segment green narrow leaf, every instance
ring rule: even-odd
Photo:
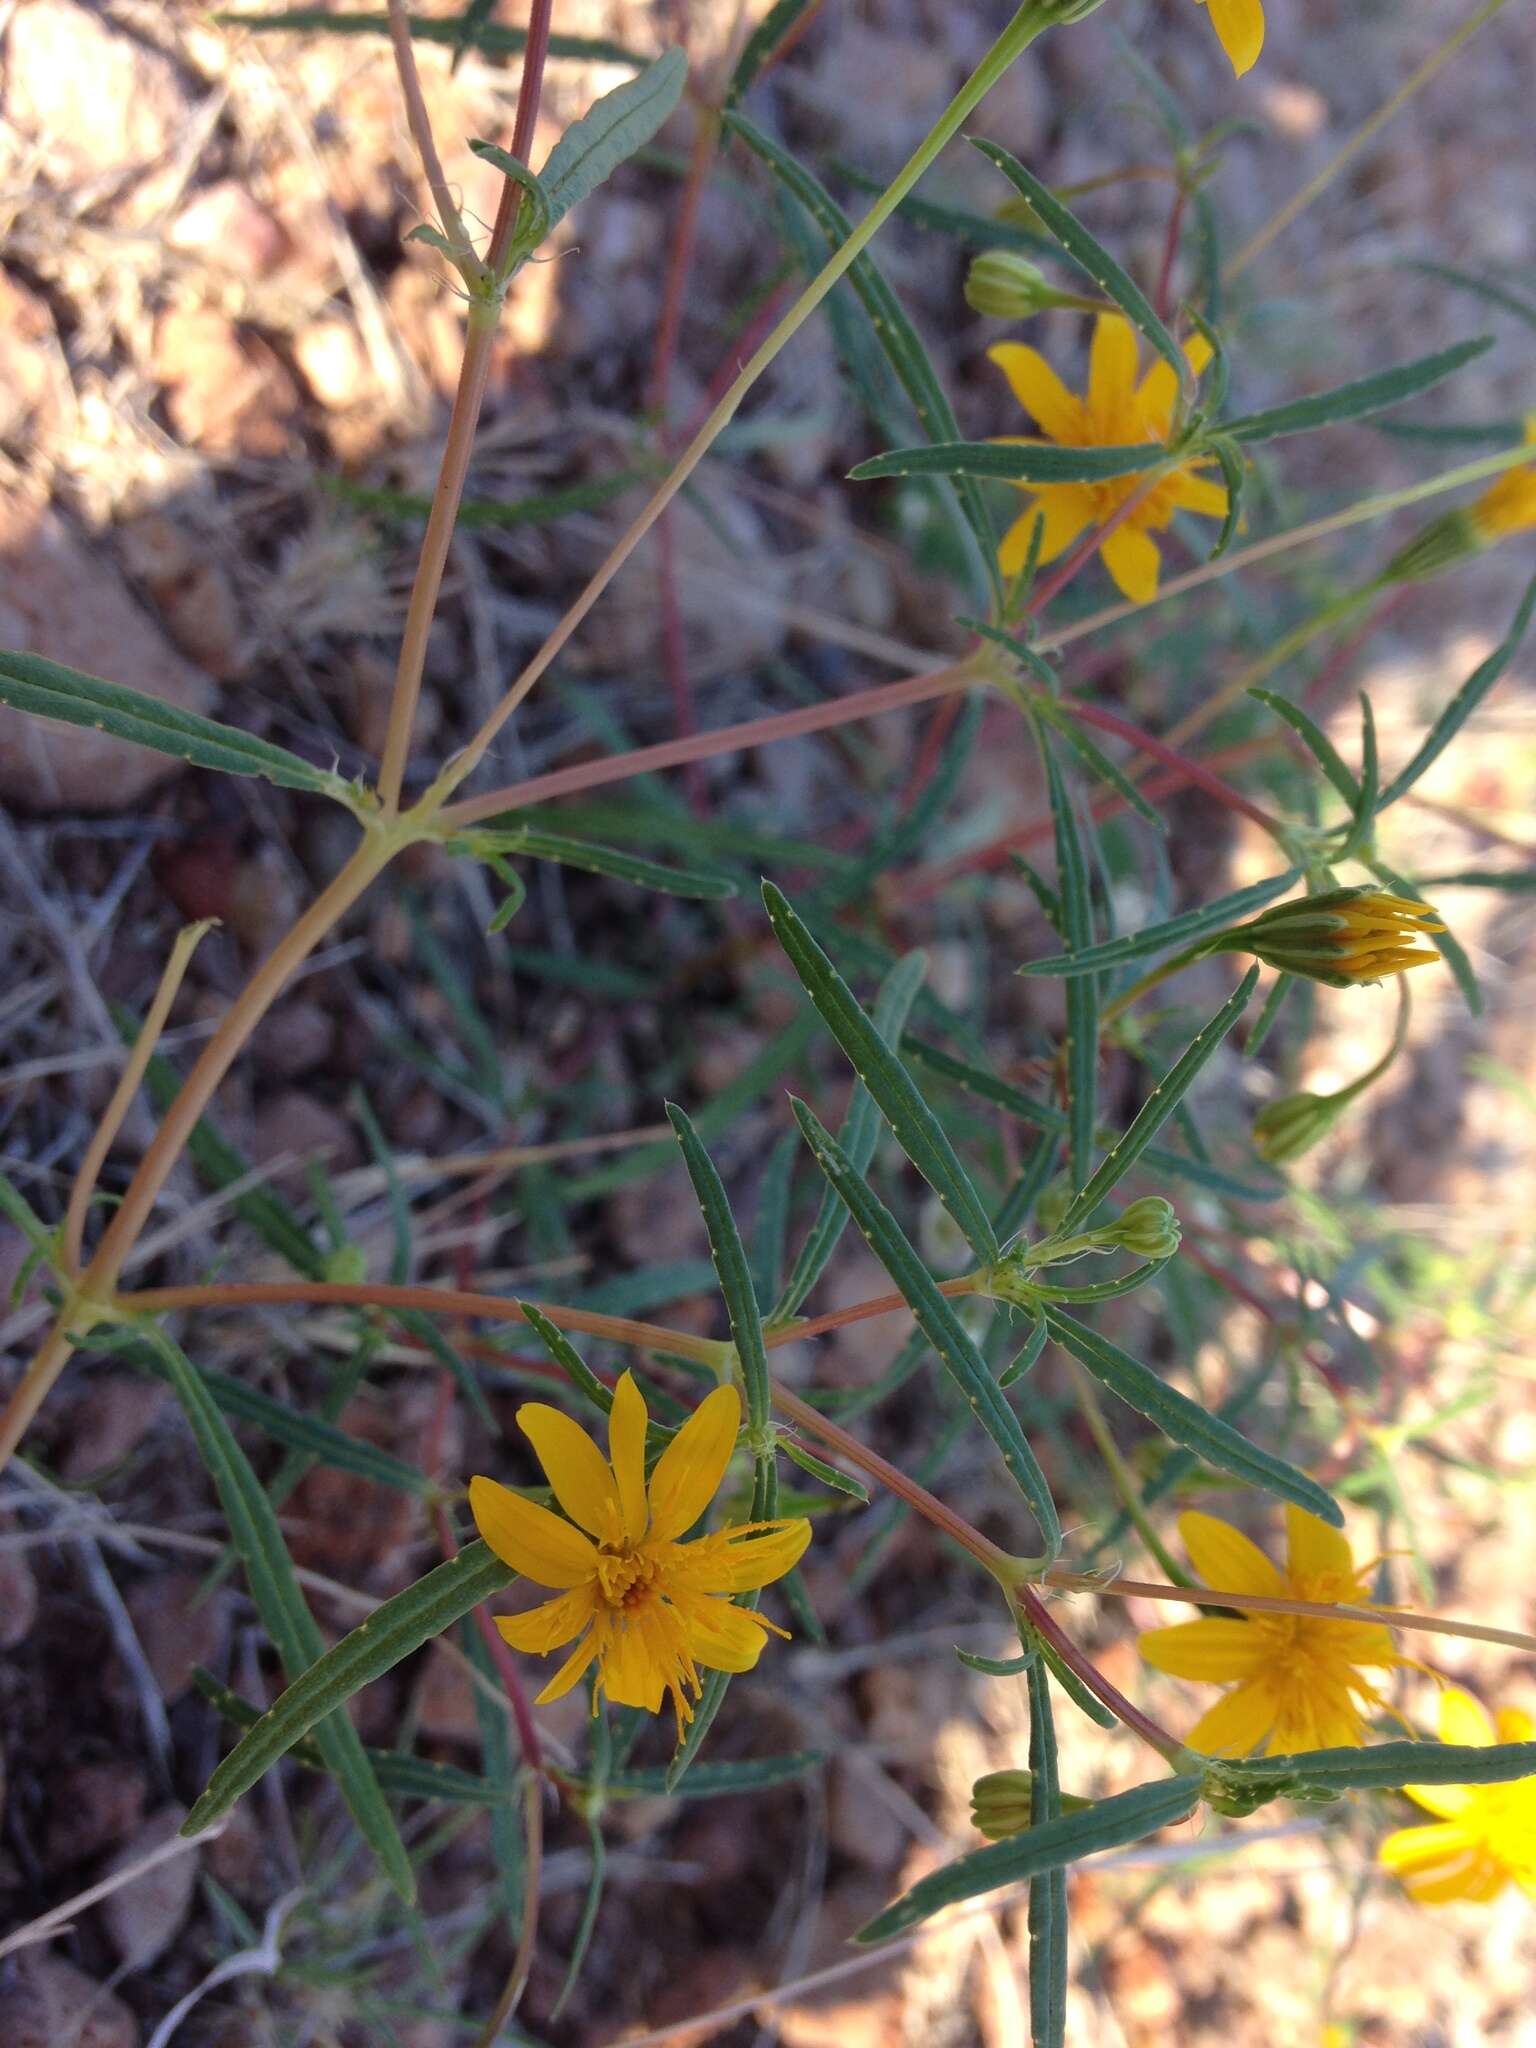
[[[388,36],[391,28],[387,12],[366,13],[338,12],[318,6],[265,13],[222,11],[212,17],[217,24],[258,33],[280,31],[350,35]],[[468,32],[462,20],[447,16],[411,15],[407,20],[412,39],[458,47],[462,41],[493,57],[519,55],[527,48],[527,31],[486,20],[478,22]],[[612,40],[555,33],[549,36],[548,55],[591,63],[616,63],[639,69],[647,62],[643,56]]]
[[[988,1213],[945,1133],[900,1060],[875,1027],[783,893],[766,879],[761,886],[772,929],[812,1002],[879,1107],[904,1153],[931,1187],[981,1260],[991,1263],[998,1252]]]
[[[785,1286],[766,1319],[770,1325],[784,1324],[794,1316],[825,1268],[849,1220],[848,1210],[829,1183],[824,1189],[819,1209]],[[897,1047],[926,970],[926,956],[916,949],[903,956],[887,974],[877,992],[873,1015],[873,1027],[885,1044]],[[865,1173],[874,1155],[880,1124],[880,1111],[862,1080],[855,1081],[838,1141],[859,1174]]]
[[[1258,1016],[1244,1043],[1244,1056],[1248,1059],[1256,1058],[1267,1039],[1286,1001],[1295,987],[1297,978],[1292,974],[1282,973],[1276,976]]]
[[[1359,798],[1358,780],[1327,737],[1303,708],[1275,692],[1261,688],[1253,688],[1247,693],[1263,704],[1292,728],[1302,740],[1337,793],[1353,811],[1357,806]]]
[[[1536,576],[1528,583],[1506,639],[1476,669],[1441,712],[1413,757],[1383,791],[1377,809],[1381,810],[1396,802],[1427,771],[1504,673],[1524,638],[1536,603]]]
[[[1207,1463],[1253,1486],[1295,1503],[1334,1526],[1342,1526],[1342,1512],[1324,1489],[1289,1463],[1255,1447],[1237,1431],[1170,1386],[1151,1369],[1052,1304],[1043,1309],[1052,1336],[1065,1346],[1104,1386],[1144,1416],[1173,1441],[1194,1452]]]
[[[549,227],[556,225],[570,209],[604,182],[621,163],[650,141],[677,105],[687,80],[687,61],[680,49],[672,49],[642,70],[638,76],[601,97],[585,115],[565,130],[539,174],[549,205]]]
[[[1399,1740],[1361,1748],[1338,1748],[1237,1760],[1215,1760],[1206,1768],[1213,1784],[1257,1790],[1270,1796],[1287,1796],[1300,1787],[1316,1792],[1399,1789],[1410,1784],[1455,1785],[1513,1782],[1536,1775],[1536,1742],[1467,1746],[1428,1741]]]
[[[866,1488],[857,1480],[837,1469],[813,1454],[793,1437],[781,1437],[779,1446],[792,1462],[826,1486],[865,1505],[869,1504],[870,1496]]]
[[[1167,834],[1167,823],[1137,787],[1075,720],[1073,704],[1069,699],[1056,703],[1038,702],[1038,713],[1073,751],[1089,774],[1112,789],[1128,807],[1159,833]]]
[[[300,757],[255,736],[126,687],[101,680],[31,653],[0,649],[0,703],[21,711],[108,734],[211,770],[267,780],[281,786],[332,797],[351,807],[351,788],[339,774],[314,767]]]
[[[685,1786],[676,1788],[674,1795],[686,1798],[713,1798],[764,1789],[793,1781],[819,1768],[827,1759],[824,1751],[808,1750],[783,1755],[700,1764],[690,1772]],[[607,1780],[607,1788],[616,1798],[649,1797],[675,1790],[667,1784],[668,1766],[614,1771]]]
[[[1529,893],[1536,890],[1536,867],[1501,870],[1473,869],[1422,878],[1417,886],[1426,889],[1453,887],[1484,888],[1515,893]]]
[[[605,1417],[612,1409],[613,1395],[609,1388],[601,1382],[581,1358],[564,1334],[531,1302],[519,1300],[517,1305],[525,1320],[539,1338],[555,1364],[564,1371],[574,1387]]]
[[[1068,1908],[1065,1869],[1054,1869],[1031,1879],[1028,1904],[1030,2021],[1033,2048],[1064,2048],[1068,1966],[1067,1948]],[[1031,1660],[1027,1680],[1030,1714],[1031,1825],[1049,1824],[1062,1818],[1056,1740],[1046,1668],[1038,1658]]]
[[[666,866],[633,853],[529,826],[520,826],[495,834],[497,852],[550,859],[566,865],[673,894],[715,900],[733,897],[739,890],[735,880],[724,874]]]
[[[962,1665],[984,1675],[998,1677],[1010,1677],[1022,1675],[1036,1666],[1039,1660],[1034,1652],[1026,1652],[1007,1659],[994,1659],[957,1647],[955,1653]]]
[[[1341,843],[1337,858],[1341,861],[1357,858],[1369,844],[1379,803],[1380,782],[1378,745],[1374,714],[1368,698],[1362,690],[1360,697],[1362,720],[1362,770],[1353,824]]]
[[[577,1982],[588,1950],[600,1907],[606,1872],[606,1848],[599,1819],[589,1814],[587,1818],[591,1866],[578,1924],[563,1982],[549,2015],[551,2021],[557,2019]]]
[[[1492,345],[1491,337],[1480,337],[1371,375],[1325,392],[1223,423],[1222,433],[1245,446],[1325,425],[1357,419],[1396,404],[1430,388],[1481,355]]]
[[[1536,303],[1512,292],[1503,286],[1452,266],[1431,261],[1415,260],[1403,266],[1468,291],[1511,313],[1531,326],[1536,327]]]
[[[218,1818],[301,1738],[360,1690],[480,1603],[508,1586],[517,1575],[478,1540],[392,1599],[303,1671],[216,1768],[180,1831],[194,1836]]]
[[[1176,1776],[1124,1792],[968,1853],[925,1878],[858,1932],[854,1939],[863,1945],[892,1938],[947,1906],[1061,1868],[1082,1858],[1126,1845],[1187,1819],[1199,1802],[1202,1787],[1196,1777]]]
[[[1047,1329],[1043,1319],[1037,1315],[1022,1347],[998,1378],[998,1385],[1006,1390],[1027,1374],[1038,1360],[1047,1338]]]
[[[1023,975],[1068,975],[1092,973],[1183,944],[1245,918],[1289,889],[1300,878],[1300,868],[1290,868],[1280,875],[1233,892],[1206,905],[1135,933],[1105,942],[1076,955],[1063,954],[1043,960],[1026,962],[1017,971]]]
[[[594,509],[655,478],[655,470],[637,466],[607,476],[514,499],[465,498],[460,506],[457,524],[467,530],[492,529],[548,524],[573,513]],[[314,479],[321,488],[359,509],[376,512],[395,521],[422,521],[429,517],[433,500],[428,494],[406,492],[363,484],[349,477],[323,474]],[[452,256],[453,248],[439,233],[427,235],[419,228],[405,239],[427,239]]]
[[[1125,271],[1058,198],[1007,151],[987,141],[972,137],[973,145],[1015,186],[1076,266],[1107,294],[1175,372],[1182,390],[1192,391],[1192,375],[1188,362],[1150,302]]]
[[[791,1096],[791,1108],[820,1167],[837,1190],[871,1248],[907,1302],[918,1325],[971,1409],[1000,1451],[1004,1465],[1032,1509],[1048,1551],[1054,1556],[1060,1547],[1060,1529],[1052,1496],[1019,1422],[952,1307],[904,1237],[897,1223],[807,1105]]]
[[[324,1640],[303,1597],[275,1515],[264,1490],[191,1361],[157,1325],[147,1322],[125,1331],[155,1349],[182,1406],[229,1523],[231,1539],[244,1564],[251,1592],[290,1680],[301,1680],[324,1656]],[[317,1719],[316,1742],[363,1836],[378,1857],[396,1892],[409,1904],[415,1897],[415,1879],[408,1855],[355,1728],[343,1713]]]
[[[921,428],[931,441],[958,441],[959,428],[945,390],[907,314],[871,256],[862,253],[849,268],[845,279],[863,307],[881,350],[915,410]],[[726,115],[726,123],[768,167],[811,218],[830,252],[845,242],[853,230],[850,221],[809,171],[737,110]],[[996,532],[986,504],[973,481],[963,476],[952,481],[960,511],[975,541],[994,597],[1000,593]]]
[[[1043,483],[1094,482],[1141,474],[1167,459],[1167,447],[1160,443],[1086,447],[969,442],[955,440],[889,450],[861,462],[848,472],[849,479],[856,482],[921,475]]]
[[[726,1308],[744,1392],[747,1429],[755,1439],[768,1428],[771,1417],[771,1391],[762,1322],[747,1256],[721,1178],[686,1112],[670,1101],[664,1107],[679,1142],[688,1176],[702,1213],[714,1268]]]
[[[1138,1160],[1244,1010],[1258,981],[1259,968],[1253,965],[1234,992],[1195,1037],[1165,1076],[1154,1085],[1136,1116],[1091,1177],[1072,1198],[1058,1228],[1065,1233],[1085,1221]]]
[[[1216,460],[1221,469],[1227,492],[1227,505],[1221,527],[1207,557],[1208,562],[1214,562],[1226,554],[1242,525],[1249,473],[1248,467],[1236,445],[1224,435],[1214,435],[1208,443],[1208,451]]]
[[[1082,974],[1067,981],[1066,999],[1069,1171],[1074,1182],[1081,1186],[1090,1173],[1097,1116],[1098,1007],[1096,977]],[[1072,803],[1053,751],[1042,735],[1040,745],[1053,820],[1062,918],[1062,936],[1071,955],[1092,949],[1094,942],[1090,884]]]
[[[497,144],[476,138],[467,145],[473,155],[500,171],[502,175],[520,187],[523,197],[519,207],[511,254],[513,265],[544,239],[553,223],[550,197],[540,176],[518,158]]]
[[[978,1067],[955,1058],[909,1032],[902,1039],[903,1052],[929,1071],[984,1100],[1006,1109],[1042,1132],[1061,1139],[1067,1134],[1066,1114]],[[1163,1175],[1175,1176],[1237,1201],[1273,1201],[1287,1190],[1278,1176],[1263,1181],[1245,1180],[1199,1161],[1152,1144],[1144,1154],[1148,1167]],[[1041,1186],[1049,1175],[1049,1155],[1041,1168]],[[1019,1226],[1013,1221],[1007,1235]]]
[[[819,0],[775,0],[748,38],[733,72],[724,102],[727,110],[733,109],[809,10],[819,4]]]
[[[757,1209],[750,1250],[755,1292],[766,1324],[783,1275],[794,1167],[800,1152],[793,1132],[785,1131],[775,1144],[762,1175],[757,1192]]]

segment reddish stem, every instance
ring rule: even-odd
[[[1158,317],[1166,320],[1170,308],[1172,279],[1180,244],[1184,217],[1188,201],[1188,191],[1181,182],[1176,191],[1167,227],[1154,302]]]
[[[1281,823],[1204,766],[1110,711],[1074,699],[1062,698],[1059,707],[1078,720],[1120,737],[1163,764],[1179,772],[1182,779],[1197,786],[1227,808],[1248,817],[1271,833],[1282,830]]]
[[[1168,1762],[1176,1764],[1186,1753],[1180,1743],[1141,1710],[1133,1705],[1057,1624],[1044,1603],[1028,1584],[1019,1584],[1012,1594],[1028,1625],[1050,1644],[1064,1663],[1105,1706]]]
[[[1098,527],[1092,530],[1069,552],[1055,571],[1036,586],[1026,607],[1027,616],[1038,616],[1049,602],[1065,588],[1100,550],[1107,539],[1122,526],[1156,486],[1159,477],[1152,475],[1145,478]]]

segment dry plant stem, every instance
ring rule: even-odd
[[[444,235],[458,247],[468,251],[469,239],[445,175],[436,148],[416,66],[408,17],[402,0],[388,0],[389,30],[408,124]]]
[[[440,776],[434,790],[438,801],[450,795],[479,764],[500,729],[564,647],[657,518],[673,500],[736,412],[758,378],[818,307],[962,125],[969,114],[1017,56],[1050,23],[1038,6],[1026,1],[921,143],[848,237],[759,345],[660,485],[463,752]]]
[[[1224,279],[1230,281],[1272,244],[1375,136],[1460,49],[1477,30],[1501,10],[1506,0],[1485,0],[1475,13],[1449,35],[1402,86],[1359,128],[1321,170],[1284,204],[1231,260],[1224,272]]]
[[[91,1196],[102,1167],[117,1136],[165,1026],[172,1005],[196,947],[218,920],[204,920],[179,932],[142,1027],[129,1050],[122,1073],[83,1158],[72,1187],[64,1221],[64,1262],[67,1273],[79,1272],[84,1226]]]

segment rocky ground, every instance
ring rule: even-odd
[[[240,724],[351,773],[377,755],[419,528],[398,497],[430,491],[459,358],[462,311],[424,251],[401,246],[425,204],[382,40],[250,36],[178,3],[11,0],[0,28],[0,639]],[[791,2048],[1016,2048],[1024,2029],[1023,1902],[974,1916],[870,1962],[845,1937],[908,1880],[966,1846],[971,1780],[1023,1756],[1020,1688],[962,1670],[951,1646],[1005,1652],[973,1582],[924,1530],[870,1513],[819,1539],[808,1579],[830,1633],[734,1688],[717,1755],[828,1749],[826,1772],[755,1800],[633,1804],[611,1822],[609,1887],[580,1987],[551,2020],[586,1881],[585,1829],[552,1819],[543,1944],[524,2022],[556,2046],[781,2040]],[[362,1092],[393,1152],[416,1159],[654,1124],[664,1094],[703,1104],[781,1041],[793,1011],[757,925],[544,868],[503,952],[483,938],[492,898],[466,864],[415,858],[319,951],[219,1096],[219,1126],[296,1214],[314,1207],[302,1162],[323,1160],[352,1241],[386,1273],[393,1213],[357,1104]],[[1199,1216],[1205,1249],[1242,1266],[1272,1322],[1314,1308],[1333,1278],[1379,1373],[1363,1430],[1332,1442],[1308,1391],[1318,1469],[1358,1475],[1357,1549],[1394,1548],[1392,1593],[1513,1628],[1532,1626],[1531,1204],[1536,1201],[1531,898],[1453,888],[1442,898],[1485,984],[1477,1020],[1444,975],[1419,976],[1409,1055],[1301,1172],[1283,1218]],[[190,1683],[196,1663],[255,1693],[270,1677],[244,1592],[205,1581],[223,1530],[177,1411],[159,1386],[97,1358],[66,1380],[0,1495],[0,1923],[19,1926],[169,1836],[223,1739]],[[182,1063],[351,839],[318,804],[0,714],[0,1166],[51,1214],[116,1077],[119,1007],[142,1013],[177,925],[213,915],[164,1045]],[[1074,1878],[1072,2043],[1529,2044],[1536,1926],[1527,1900],[1425,1914],[1372,1871],[1381,1812],[1279,1814],[1218,1840],[1187,1837]],[[417,1938],[390,1918],[334,1807],[293,1773],[247,1799],[218,1841],[166,1864],[0,1966],[0,2042],[130,2048],[286,1900],[285,1962],[216,1990],[176,2038],[190,2043],[448,2046],[491,2001],[509,1955],[500,1929],[459,1953],[495,1873],[483,1816],[441,1846]],[[503,328],[470,492],[484,502],[579,491],[562,518],[466,529],[456,544],[417,727],[422,772],[464,739],[616,534],[654,456],[655,339],[690,127],[684,114],[525,272]],[[1485,330],[1499,345],[1415,417],[1438,426],[1509,421],[1536,403],[1529,323],[1431,271],[1448,264],[1532,295],[1529,19],[1514,0],[1232,290],[1238,397],[1256,405]],[[690,712],[708,727],[888,678],[961,641],[938,543],[844,473],[877,445],[817,324],[781,359],[675,522]],[[1264,63],[1238,88],[1189,0],[1117,1],[1021,62],[974,123],[1063,185],[1167,156],[1120,30],[1205,130],[1240,119],[1213,195],[1230,252],[1313,174],[1467,12],[1462,0],[1272,0]],[[421,1275],[571,1298],[619,1282],[631,1311],[718,1329],[696,1211],[676,1170],[628,1186],[598,1163],[467,1184],[423,1171],[412,1256]],[[819,169],[889,174],[997,28],[1000,7],[829,0],[752,109]],[[1060,1028],[1057,992],[1011,976],[1044,927],[1012,874],[920,887],[975,846],[1039,817],[1043,795],[1013,722],[994,714],[951,812],[877,909],[888,940],[928,946],[935,987],[1008,1044]],[[1159,732],[1387,546],[1371,527],[1082,648],[1066,677]],[[654,550],[643,549],[502,746],[501,780],[677,730]],[[1334,738],[1358,759],[1357,687],[1369,690],[1389,762],[1502,633],[1531,564],[1529,537],[1399,602],[1326,685]],[[1392,823],[1386,850],[1419,875],[1531,863],[1536,747],[1528,654]],[[707,763],[689,793],[708,821],[846,847],[904,790],[929,714]],[[736,151],[707,187],[666,410],[674,428],[694,417],[784,253],[760,172]],[[414,1578],[437,1554],[417,1505],[346,1475],[311,1473],[284,1512],[328,1630]],[[899,224],[882,257],[974,434],[1013,428],[951,240]],[[1355,429],[1293,445],[1251,515],[1257,535],[1485,451]],[[403,1351],[343,1416],[352,1432],[451,1474],[501,1453],[443,1402],[435,1368]],[[517,65],[429,49],[421,70],[450,180],[488,217],[497,182],[465,145],[510,130]],[[1235,1115],[1263,1088],[1340,1086],[1385,1046],[1392,1002],[1319,1001],[1256,1084],[1232,1061],[1211,1099]],[[344,1332],[286,1315],[185,1326],[200,1360],[312,1408]],[[462,1665],[439,1653],[364,1696],[364,1734],[477,1767],[481,1724]],[[272,1256],[187,1172],[162,1209],[138,1277],[275,1274]],[[713,1],[556,0],[556,27],[652,52],[683,35],[699,76],[719,57],[735,11]],[[1268,843],[1196,794],[1172,799],[1171,875],[1189,901],[1262,874]],[[1195,1353],[1167,1359],[1217,1399],[1269,1342],[1263,1315],[1211,1293],[1182,1310]],[[1140,1676],[1131,1631],[1168,1617],[1108,1601],[1063,1610],[1115,1680],[1184,1726],[1191,1689]],[[1168,188],[1147,177],[1096,194],[1091,222],[1141,276],[1157,269]],[[1080,1792],[1115,1791],[1143,1772],[1134,1744],[1063,1715],[1063,1779]],[[535,160],[622,68],[564,59],[551,65]],[[720,1155],[748,1196],[783,1118],[779,1080],[758,1090]],[[1536,1672],[1509,1653],[1453,1644],[1437,1660],[1490,1698],[1536,1702]],[[874,1321],[821,1347],[817,1383],[863,1386],[898,1341]],[[985,1450],[962,1436],[933,1482],[981,1516],[1005,1513]],[[911,1389],[879,1416],[880,1447],[916,1466],[944,1418]],[[1065,1431],[1051,1472],[1077,1524],[1103,1515],[1090,1449]],[[999,197],[980,158],[953,150],[924,193],[984,211]],[[816,1298],[830,1308],[881,1289],[872,1261],[848,1251]],[[818,1047],[790,1071],[835,1110],[842,1079]],[[16,1362],[43,1318],[34,1290],[0,1328]],[[1082,323],[1052,314],[1031,338],[1066,362]],[[545,1716],[555,1750],[579,1737],[580,1700]],[[116,1187],[151,1124],[138,1110],[108,1176]],[[1116,1114],[1135,1103],[1126,1062],[1104,1084]],[[1112,595],[1095,574],[1067,606],[1086,613]],[[0,1233],[7,1280],[25,1247]]]

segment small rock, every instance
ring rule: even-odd
[[[31,0],[11,14],[6,39],[6,117],[40,146],[42,161],[55,181],[62,185],[150,164],[163,156],[187,106],[175,66],[138,37],[113,30],[96,10],[69,0]]]
[[[166,409],[175,432],[184,441],[214,454],[274,457],[288,453],[301,401],[291,376],[268,345],[255,336],[241,336],[227,316],[212,308],[170,308],[156,324],[155,364],[166,395]]]
[[[193,1666],[214,1664],[223,1641],[226,1622],[226,1605],[221,1595],[202,1596],[203,1574],[191,1571],[171,1570],[137,1582],[126,1595],[129,1614],[163,1699],[171,1704],[191,1687]]]
[[[35,1622],[38,1606],[38,1591],[35,1577],[25,1556],[17,1552],[2,1552],[0,1556],[0,1651],[14,1649],[25,1640]]]
[[[206,558],[206,547],[162,513],[152,511],[131,522],[120,532],[123,555],[129,573],[145,585],[174,640],[191,659],[220,680],[232,680],[246,666],[238,610],[229,580],[220,565]]]
[[[168,1395],[164,1385],[135,1375],[113,1375],[95,1380],[88,1399],[78,1405],[76,1427],[61,1465],[62,1477],[71,1482],[79,1481],[118,1465],[134,1451],[152,1426]]]
[[[110,1940],[127,1969],[142,1969],[162,1954],[177,1934],[191,1907],[200,1851],[191,1846],[164,1860],[108,1896],[101,1909]],[[158,1809],[113,1858],[104,1875],[111,1876],[134,1865],[158,1847],[174,1839],[187,1811],[177,1804]]]
[[[80,1763],[62,1770],[49,1786],[50,1812],[44,1847],[46,1863],[51,1870],[63,1870],[97,1856],[118,1844],[142,1823],[147,1783],[142,1773],[130,1763],[115,1761],[107,1763]]]
[[[206,256],[209,260],[242,277],[270,275],[290,253],[292,245],[281,223],[256,201],[247,188],[234,179],[223,179],[195,193],[170,225],[165,237],[171,247]]]
[[[183,659],[136,605],[109,562],[80,545],[54,513],[14,496],[0,498],[0,642],[161,699],[185,711],[205,713],[212,707],[212,682]],[[152,751],[90,729],[63,725],[0,708],[0,798],[29,808],[116,811],[134,806],[155,783],[183,769],[179,757]]]
[[[303,1184],[302,1162],[317,1155],[328,1174],[356,1163],[357,1145],[354,1129],[342,1115],[303,1090],[292,1088],[281,1091],[262,1106],[250,1139],[253,1160],[262,1166],[289,1159],[295,1162],[276,1177],[277,1184]]]
[[[136,2048],[141,2038],[137,2021],[124,2003],[67,1960],[38,1947],[22,1950],[8,1966],[10,1980],[0,1988],[0,2040],[9,2048],[123,2048]]]
[[[329,410],[342,410],[368,395],[369,382],[366,358],[354,326],[340,319],[319,320],[300,332],[294,342],[294,357],[316,400]]]
[[[252,1052],[261,1066],[281,1078],[292,1079],[325,1063],[335,1037],[334,1020],[322,1006],[303,997],[295,997],[273,1009],[252,1037]]]

